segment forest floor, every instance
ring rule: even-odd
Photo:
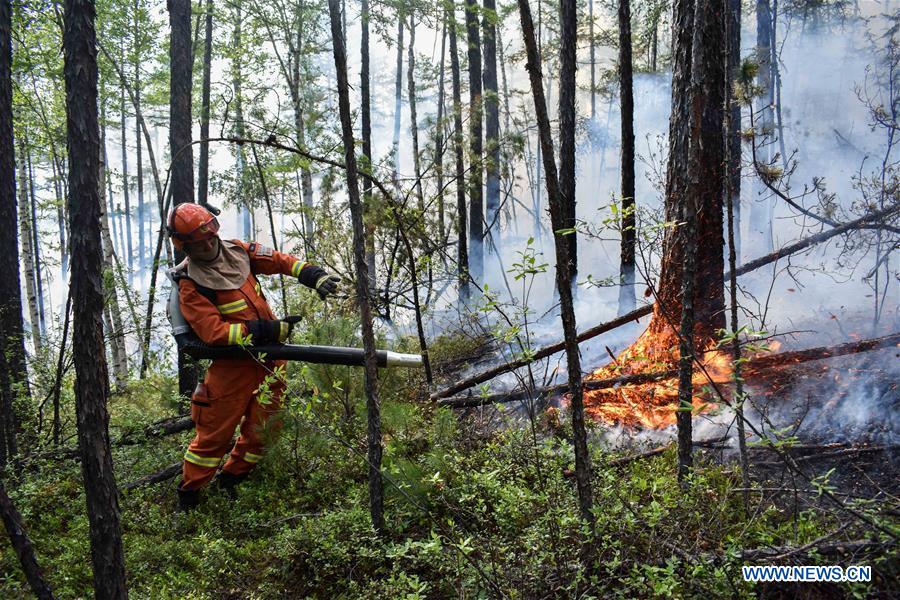
[[[515,428],[480,428],[476,419],[422,401],[424,387],[416,375],[396,370],[382,371],[386,532],[380,539],[370,528],[365,461],[365,410],[360,369],[292,363],[288,375],[291,386],[283,412],[284,429],[252,477],[241,486],[236,500],[211,491],[198,510],[185,515],[175,512],[175,478],[125,491],[120,496],[129,588],[133,598],[335,598],[592,597],[596,598],[777,597],[816,598],[887,597],[898,589],[898,551],[886,535],[828,503],[816,486],[826,486],[853,509],[894,532],[897,526],[897,451],[849,452],[818,461],[815,472],[821,475],[836,465],[835,477],[806,483],[790,475],[763,450],[753,450],[754,468],[755,487],[745,511],[740,470],[731,454],[717,447],[697,449],[695,469],[687,487],[676,483],[674,448],[631,460],[637,449],[610,452],[604,444],[592,444],[595,532],[589,533],[580,522],[571,472],[574,460],[567,421],[545,412]],[[78,461],[47,448],[19,462],[10,488],[48,578],[60,599],[92,596],[88,523]],[[192,432],[147,438],[145,426],[177,413],[174,380],[159,375],[133,384],[110,400],[112,438],[116,440],[114,460],[119,487],[180,461]],[[850,584],[753,584],[741,579],[742,564],[860,564],[873,566],[873,582]],[[479,351],[472,340],[443,338],[431,349],[436,364],[458,368]],[[12,550],[4,545],[0,566],[0,597],[29,596]],[[310,339],[355,345],[350,321],[309,332]],[[586,538],[594,552],[588,569],[583,568],[578,551]],[[67,448],[74,445],[73,414],[67,414]],[[843,448],[791,451],[799,457]],[[605,426],[594,423],[592,437],[602,439]]]

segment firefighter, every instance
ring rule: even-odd
[[[182,203],[171,209],[168,219],[168,231],[174,245],[188,256],[173,270],[173,278],[177,283],[181,311],[197,336],[208,345],[219,345],[281,343],[289,336],[291,324],[276,318],[264,296],[257,275],[283,274],[297,277],[300,283],[316,290],[322,299],[336,292],[340,279],[319,267],[255,242],[221,240],[218,235],[219,225],[216,217],[200,204]],[[284,388],[281,377],[267,377],[282,370],[286,361],[246,359],[215,359],[208,368],[204,381],[197,386],[191,398],[191,417],[196,427],[196,434],[184,456],[182,480],[177,488],[179,510],[188,510],[199,504],[200,490],[216,477],[216,485],[234,497],[236,487],[263,456],[262,426],[279,407]],[[239,425],[241,429],[236,443],[231,447],[232,436]]]

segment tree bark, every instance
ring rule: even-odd
[[[483,277],[484,202],[482,188],[484,163],[483,158],[482,127],[482,63],[477,0],[465,0],[465,16],[468,46],[468,73],[470,98],[469,107],[469,148],[470,158],[469,199],[469,261],[470,279],[481,285]]]
[[[726,46],[727,56],[726,79],[726,162],[727,167],[726,180],[727,192],[731,206],[732,229],[734,240],[728,242],[730,248],[733,243],[737,262],[741,259],[741,207],[740,203],[741,181],[741,108],[734,96],[733,87],[735,75],[741,64],[740,48],[741,38],[741,7],[740,0],[727,0],[726,28]]]
[[[12,7],[10,0],[0,0],[0,221],[9,225],[0,229],[0,386],[0,418],[2,427],[0,443],[0,467],[17,453],[17,435],[21,420],[15,405],[19,392],[28,393],[24,332],[20,286],[15,169],[15,158],[13,128],[11,67],[12,63],[11,30]]]
[[[497,16],[495,0],[484,0],[482,20],[484,65],[483,82],[484,86],[485,136],[486,214],[488,227],[486,235],[489,246],[499,255],[500,232],[500,163],[499,94],[497,70],[497,39],[496,26]]]
[[[4,483],[0,479],[0,513],[12,546],[19,560],[30,587],[35,596],[40,600],[52,600],[54,596],[51,588],[44,578],[43,572],[38,563],[34,549],[22,523],[22,518],[6,491]]]
[[[78,436],[90,528],[95,597],[115,599],[126,598],[125,569],[118,502],[109,441],[107,403],[109,392],[102,331],[102,308],[103,304],[99,182],[100,145],[97,106],[97,73],[93,2],[86,0],[65,0],[65,28],[63,40],[68,152],[70,162],[68,195],[72,258],[71,280],[74,316],[74,333],[75,393]]]
[[[535,40],[534,29],[528,0],[518,0],[518,4],[527,56],[526,70],[529,74],[544,161],[547,189],[556,250],[556,284],[560,299],[561,318],[564,332],[568,377],[571,394],[571,405],[575,458],[575,470],[581,516],[593,529],[592,492],[590,477],[590,459],[588,454],[584,415],[580,360],[572,294],[570,266],[568,253],[570,249],[562,232],[566,216],[563,197],[558,180],[550,125],[544,93],[540,58]],[[575,0],[562,0],[560,13],[563,18],[562,30],[570,29],[573,36],[563,35],[564,43],[575,45]],[[574,162],[574,143],[568,148],[561,143],[561,152],[569,151],[572,155],[563,160]],[[574,47],[560,51],[574,58]],[[567,103],[570,111],[574,111],[574,102]],[[567,188],[574,193],[574,180]],[[566,116],[574,121],[574,114]]]
[[[171,176],[170,185],[172,197],[175,205],[194,201],[193,156],[191,141],[192,114],[191,105],[192,81],[191,38],[191,4],[189,0],[168,0],[171,34],[169,55],[170,63],[170,122],[169,135],[171,159]],[[189,398],[197,384],[198,374],[193,362],[183,353],[179,352],[178,364],[179,378],[179,393],[182,398]],[[176,252],[175,262],[180,262],[183,258],[183,253]]]
[[[447,11],[450,47],[454,121],[454,130],[453,134],[454,142],[457,208],[457,269],[458,291],[460,301],[464,303],[468,301],[469,295],[469,261],[467,237],[467,217],[465,172],[463,138],[461,87],[461,79],[457,43],[457,23],[455,13],[455,6],[451,5]]]
[[[204,53],[201,110],[201,125],[200,136],[201,140],[209,139],[210,99],[211,75],[212,38],[213,28],[213,0],[207,0],[206,4]],[[198,169],[198,191],[197,200],[199,204],[204,205],[208,204],[209,160],[209,145],[207,141],[200,144],[200,153]]]
[[[559,118],[559,144],[560,150],[559,173],[559,190],[563,222],[553,230],[562,229],[568,231],[564,237],[565,255],[569,264],[567,269],[570,287],[576,293],[577,268],[577,234],[574,230],[576,225],[576,177],[575,172],[576,92],[575,72],[576,68],[577,24],[577,8],[574,1],[562,0],[559,5],[560,15]]]
[[[353,133],[350,110],[345,46],[341,33],[340,8],[337,0],[328,0],[339,100],[339,108],[344,149],[349,202],[353,233],[354,262],[356,273],[356,289],[360,311],[362,336],[365,350],[365,385],[367,409],[367,458],[369,469],[369,485],[370,511],[373,527],[378,534],[384,532],[383,496],[381,467],[382,449],[380,408],[378,394],[376,351],[368,284],[367,266],[365,258],[365,232],[359,191]]]
[[[373,163],[372,146],[370,83],[371,82],[370,69],[369,24],[370,16],[368,0],[362,0],[361,13],[361,84],[360,88],[361,98],[361,112],[364,172],[371,172]],[[363,181],[363,203],[366,216],[366,261],[368,268],[368,285],[373,294],[377,287],[377,274],[375,259],[375,229],[372,214],[374,209],[372,192],[373,186],[372,179],[364,174]]]
[[[619,47],[619,74],[621,121],[621,242],[619,314],[624,314],[634,309],[635,303],[635,246],[636,242],[635,193],[635,151],[632,46],[630,0],[618,0]]]
[[[18,214],[22,245],[22,269],[24,274],[26,293],[32,340],[35,356],[40,355],[42,346],[38,315],[37,296],[34,273],[34,252],[29,205],[28,184],[28,178],[25,158],[27,141],[23,134],[23,138],[19,143],[18,163],[19,197]]]
[[[715,338],[716,331],[725,327],[723,239],[724,143],[723,122],[725,98],[724,12],[703,19],[702,43],[698,45],[703,54],[695,59],[692,55],[694,16],[694,0],[678,0],[674,9],[674,64],[665,204],[665,221],[681,223],[687,221],[692,171],[690,166],[689,145],[692,107],[696,97],[691,92],[692,70],[695,65],[703,70],[695,75],[702,84],[702,93],[706,94],[700,118],[699,168],[703,174],[696,189],[696,229],[697,253],[693,303],[695,334],[703,347]],[[683,226],[666,228],[663,243],[663,255],[657,302],[649,328],[651,334],[671,333],[681,311],[682,270],[688,234]]]

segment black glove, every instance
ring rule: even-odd
[[[301,284],[316,290],[322,300],[337,292],[338,288],[338,284],[342,280],[338,276],[330,274],[319,266],[307,264],[302,270],[298,278]]]
[[[252,337],[252,343],[255,345],[261,345],[267,343],[282,343],[289,338],[292,327],[292,323],[279,320],[250,320],[245,322],[248,332]]]

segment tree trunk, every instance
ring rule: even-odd
[[[46,336],[46,326],[42,268],[40,248],[40,236],[39,223],[37,215],[37,203],[35,187],[35,180],[30,145],[26,144],[26,158],[28,170],[30,214],[31,229],[33,241],[34,274],[36,289],[39,326],[39,332],[42,339]]]
[[[361,83],[360,89],[361,97],[361,111],[364,171],[371,172],[373,163],[372,146],[370,83],[369,21],[370,17],[368,0],[362,0],[361,15]],[[364,194],[363,199],[364,211],[367,217],[365,221],[366,231],[366,261],[368,269],[368,284],[372,294],[377,289],[375,255],[375,229],[372,214],[374,210],[372,189],[373,185],[371,178],[364,174],[363,181]]]
[[[590,65],[590,88],[591,108],[590,119],[592,126],[596,120],[596,56],[594,32],[594,15],[593,0],[588,0],[589,37]],[[595,136],[591,135],[592,142]]]
[[[575,170],[576,98],[576,83],[577,9],[574,1],[564,0],[560,2],[559,128],[559,144],[560,150],[559,173],[559,189],[563,220],[561,227],[567,231],[565,238],[566,255],[569,265],[567,271],[572,289],[576,292],[577,268],[577,234],[574,230],[576,225],[576,198],[575,194],[576,180]]]
[[[349,97],[347,74],[346,53],[342,36],[338,0],[329,0],[329,7],[339,99],[339,107],[344,149],[349,202],[353,233],[354,262],[356,273],[356,289],[360,310],[362,335],[365,352],[365,384],[368,428],[367,432],[370,509],[373,528],[380,534],[384,529],[383,496],[381,466],[382,451],[380,410],[378,392],[376,352],[368,283],[367,266],[365,258],[365,233],[359,191]]]
[[[488,226],[487,235],[488,242],[499,255],[500,232],[500,160],[499,127],[499,95],[497,71],[497,43],[496,24],[497,16],[495,0],[484,0],[482,26],[484,41],[484,72],[483,79],[485,96],[484,100],[485,120],[485,147],[486,161],[485,165],[486,181],[486,213]]]
[[[398,26],[396,67],[395,90],[394,116],[392,146],[392,151],[394,155],[394,164],[392,180],[397,184],[399,173],[399,152],[401,117],[402,87],[402,73],[404,41],[404,31],[405,21],[402,8],[398,6]]]
[[[128,153],[126,143],[126,113],[125,109],[126,105],[124,87],[120,87],[121,145],[123,189],[125,220],[125,226],[126,250],[124,262],[128,271],[128,281],[129,285],[133,285],[133,254],[132,227],[132,218],[130,200],[130,184],[128,176]],[[125,61],[124,42],[121,52],[121,63],[124,69]]]
[[[700,32],[702,56],[692,58],[692,30],[694,22],[694,0],[680,0],[674,5],[674,64],[665,204],[665,221],[681,223],[688,219],[686,203],[689,195],[691,170],[689,155],[690,121],[693,101],[699,102],[691,92],[692,70],[694,64],[703,70],[696,74],[705,96],[700,119],[700,134],[698,163],[703,175],[697,187],[696,224],[697,253],[693,305],[698,350],[716,338],[716,330],[724,328],[723,230],[724,150],[723,120],[725,99],[724,20],[724,14],[703,19],[704,30]],[[682,268],[687,237],[684,227],[666,228],[663,243],[663,254],[657,301],[649,329],[650,334],[672,333],[681,311]]]
[[[621,127],[621,245],[619,314],[624,314],[634,309],[635,303],[635,246],[636,242],[635,193],[635,151],[632,49],[630,0],[618,0],[619,49],[619,70]]]
[[[441,30],[441,52],[440,57],[436,123],[435,130],[433,163],[435,171],[437,190],[439,246],[442,248],[441,255],[446,268],[446,253],[444,249],[448,239],[448,234],[446,223],[444,196],[444,166],[443,161],[444,157],[445,125],[445,70],[446,48],[447,18],[445,9],[443,15]]]
[[[590,465],[584,417],[582,380],[572,293],[569,252],[566,236],[561,233],[566,217],[563,197],[557,175],[550,123],[544,93],[540,59],[528,0],[518,0],[522,29],[527,55],[526,69],[529,73],[543,155],[546,182],[556,251],[556,284],[560,299],[561,318],[564,332],[568,377],[571,394],[571,405],[575,458],[575,470],[581,516],[593,528],[594,520],[592,509],[592,491],[590,479]],[[564,33],[562,39],[567,43],[575,45],[575,0],[561,0],[562,30],[568,30],[571,35]],[[574,144],[567,148],[573,154],[563,160],[574,162]],[[574,58],[574,46],[561,52]],[[567,103],[568,110],[574,111],[574,103]],[[565,118],[574,120],[574,115],[569,115]],[[569,188],[574,192],[574,180]],[[561,152],[565,148],[561,142]],[[567,79],[561,75],[561,80]]]
[[[205,35],[203,70],[201,117],[201,129],[200,134],[201,140],[209,139],[210,99],[211,75],[212,38],[213,26],[213,5],[212,0],[206,0]],[[200,153],[198,171],[198,193],[197,200],[199,204],[204,205],[208,204],[209,160],[209,142],[201,142],[200,147]]]
[[[469,198],[469,259],[470,279],[481,285],[484,273],[483,267],[484,211],[483,203],[482,176],[484,166],[482,140],[482,63],[477,0],[465,0],[465,13],[468,47],[468,73],[470,98],[469,107],[469,145],[470,159]]]
[[[469,264],[467,238],[467,218],[465,188],[465,174],[463,136],[460,70],[457,43],[457,24],[455,14],[455,6],[450,6],[447,12],[450,44],[451,71],[453,94],[455,170],[456,178],[457,214],[457,275],[460,301],[464,303],[469,299]]]
[[[39,356],[42,348],[42,342],[40,332],[36,288],[34,274],[34,254],[29,205],[27,170],[25,159],[27,140],[23,134],[23,138],[19,143],[18,169],[19,189],[18,217],[22,243],[22,266],[25,282],[32,340],[35,356]]]
[[[774,134],[772,68],[772,20],[770,0],[757,0],[756,9],[757,42],[756,51],[758,65],[757,84],[762,91],[756,111],[758,124],[757,133],[761,142],[767,142],[758,154],[756,159],[768,163],[772,160],[772,138]],[[774,246],[771,221],[774,201],[769,191],[760,181],[755,186],[758,197],[751,203],[749,230],[749,238],[754,247],[754,254],[770,253]]]
[[[236,51],[232,58],[232,82],[234,94],[235,114],[235,135],[242,140],[246,137],[246,133],[243,110],[242,85],[243,78],[241,61],[242,55],[242,5],[241,0],[237,0],[234,4],[235,16],[235,23],[233,37],[233,47]],[[245,189],[246,165],[246,158],[243,145],[239,144],[236,147],[236,173],[237,181],[236,200],[243,223],[243,238],[247,240],[255,238],[255,232],[253,232],[248,199],[248,195]]]
[[[122,391],[126,386],[128,375],[127,356],[123,324],[117,294],[113,240],[110,235],[108,214],[105,209],[107,201],[104,197],[106,176],[107,154],[106,148],[105,119],[101,128],[101,148],[103,160],[100,166],[98,187],[100,198],[100,221],[103,258],[103,278],[104,300],[103,306],[108,325],[107,329],[109,337],[113,362],[113,374],[116,387],[116,391]]]
[[[140,76],[140,67],[141,63],[139,37],[140,0],[134,0],[134,20],[133,35],[134,43],[133,52],[135,59],[134,69],[135,111],[136,171],[138,206],[138,243],[140,278],[144,277],[146,266],[146,232],[152,231],[150,224],[146,222],[146,215],[145,211],[142,154],[142,140],[140,124],[141,81]]]
[[[54,598],[51,587],[44,579],[43,572],[38,563],[34,549],[22,523],[22,517],[7,494],[4,483],[0,479],[0,513],[13,548],[19,560],[30,587],[35,596],[40,600],[50,600]]]
[[[68,205],[71,224],[72,275],[71,279],[74,320],[73,342],[75,371],[75,393],[78,437],[90,529],[94,590],[97,598],[124,599],[127,595],[119,509],[109,441],[107,403],[109,392],[102,331],[102,310],[103,302],[99,188],[98,183],[100,150],[97,104],[97,73],[93,3],[86,0],[65,0],[65,28],[63,40],[69,163]]]
[[[191,103],[192,83],[191,38],[191,4],[189,0],[168,0],[171,31],[170,52],[170,122],[169,135],[171,159],[171,175],[170,188],[174,204],[193,202],[194,196],[192,137],[191,133],[192,119]],[[178,364],[179,378],[179,393],[182,398],[189,398],[197,384],[198,374],[193,362],[183,353],[179,352]],[[184,258],[183,253],[176,252],[175,261],[180,262]]]
[[[423,220],[425,217],[425,202],[421,179],[422,175],[421,162],[419,151],[419,147],[416,98],[415,71],[415,16],[411,11],[409,29],[410,33],[408,49],[408,68],[407,81],[410,110],[410,131],[412,135],[415,188],[419,211]]]
[[[20,285],[15,170],[15,160],[13,128],[11,66],[12,62],[11,39],[12,6],[10,0],[0,0],[0,221],[9,225],[0,229],[0,386],[0,423],[2,427],[0,443],[0,466],[5,466],[8,460],[17,454],[16,438],[21,422],[15,402],[20,392],[29,393],[28,386]]]
[[[726,180],[727,191],[731,205],[731,211],[733,242],[729,241],[729,247],[733,244],[737,261],[741,256],[741,208],[740,203],[741,181],[741,107],[734,97],[733,88],[734,76],[740,66],[741,60],[740,50],[741,12],[740,0],[728,0],[726,23],[727,48],[726,87],[726,163],[727,167]]]

